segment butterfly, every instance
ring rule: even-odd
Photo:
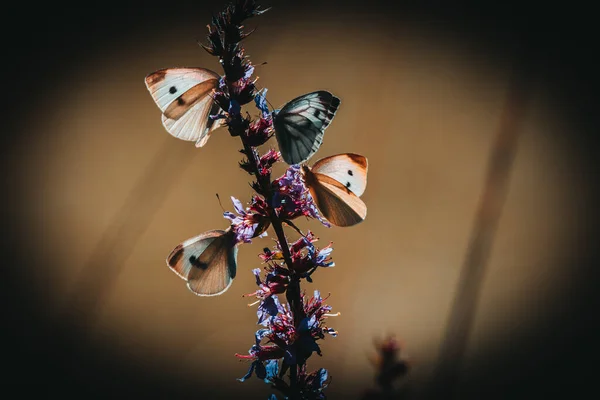
[[[324,132],[331,122],[340,104],[340,99],[326,91],[316,91],[298,97],[285,104],[281,109],[273,111],[273,125],[280,152],[285,162],[291,165],[298,164],[308,160],[319,148],[323,140]]]
[[[231,285],[236,275],[237,265],[237,247],[234,240],[234,232],[230,229],[227,230],[213,230],[205,232],[200,235],[187,240],[180,244],[171,252],[166,261],[169,268],[181,278],[187,281],[187,286],[193,293],[199,296],[215,296],[224,293]]]
[[[359,197],[363,194],[366,188],[368,164],[367,159],[362,155],[346,153],[323,158],[316,162],[311,168],[305,165],[301,166],[305,182],[319,210],[328,221],[337,226],[343,227],[355,225],[363,221],[367,213],[367,207]]]
[[[211,132],[223,124],[224,119],[212,119],[208,116],[221,113],[220,107],[215,103],[211,94],[219,85],[220,76],[216,73],[207,69],[199,68],[168,68],[159,70],[145,77],[146,86],[155,102],[162,112],[162,122],[167,131],[172,135],[183,140],[196,142],[196,147],[201,147],[205,145]]]

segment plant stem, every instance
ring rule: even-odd
[[[290,280],[286,292],[286,298],[294,319],[294,326],[298,328],[301,322],[306,316],[302,302],[300,288],[300,278],[293,269],[293,263],[290,250],[283,227],[282,221],[278,216],[273,205],[273,197],[274,193],[271,187],[270,175],[261,175],[259,169],[259,161],[253,148],[245,139],[245,129],[243,124],[229,124],[229,131],[232,136],[239,136],[241,140],[250,165],[261,194],[266,198],[270,222],[275,232],[285,263],[290,274]],[[213,22],[219,41],[222,37],[222,46],[217,46],[226,52],[219,51],[219,58],[222,65],[231,65],[231,51],[236,51],[238,43],[244,36],[235,35],[235,40],[227,34],[234,25],[238,31],[242,28],[241,21],[236,18],[236,22],[230,27],[231,19],[222,18],[221,23],[226,25],[222,27]],[[297,392],[298,372],[304,363],[303,359],[296,358],[296,364],[290,366],[290,375],[291,399],[296,399],[300,397]],[[255,7],[255,11],[259,11],[253,1],[240,0],[235,3],[235,10],[228,8],[229,15],[240,15],[234,11],[242,11],[246,6]],[[239,78],[231,80],[225,75],[229,94],[231,99],[237,100],[239,104],[244,104],[232,94],[236,92],[232,86]],[[241,114],[231,116],[237,123],[241,122]],[[244,53],[240,45],[239,51]],[[224,67],[226,74],[228,69]]]
[[[290,281],[286,293],[286,298],[293,313],[295,327],[299,326],[301,321],[306,317],[300,296],[300,279],[293,269],[293,265],[290,251],[283,227],[282,222],[277,215],[272,203],[273,197],[273,193],[270,181],[260,174],[254,152],[251,146],[248,145],[244,139],[244,133],[239,135],[244,147],[244,151],[252,168],[253,173],[262,192],[266,197],[267,202],[269,209],[269,218],[277,237],[284,259],[285,264],[290,272]],[[293,392],[297,385],[298,368],[302,366],[297,364],[290,366],[290,386]]]

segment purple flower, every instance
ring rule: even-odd
[[[256,85],[255,87],[256,80],[251,80],[248,76],[252,74],[254,67],[249,64],[242,67],[243,72],[244,76],[235,82],[230,85],[230,90],[231,96],[235,98],[241,105],[246,104],[250,102],[254,99],[255,95]]]
[[[235,354],[236,357],[253,361],[247,373],[243,377],[238,379],[238,380],[242,382],[251,377],[252,373],[256,370],[256,375],[261,379],[272,378],[273,366],[269,363],[269,371],[265,366],[264,362],[280,359],[284,356],[284,352],[278,345],[261,345],[261,341],[270,333],[270,329],[259,329],[255,335],[255,343],[251,348],[248,355]]]
[[[266,383],[273,383],[277,378],[279,370],[279,364],[277,360],[271,359],[273,360],[270,360],[266,361],[265,366],[266,372],[266,376],[264,379]]]
[[[324,333],[326,333],[336,337],[338,332],[329,327],[324,326],[324,322],[328,317],[339,316],[341,313],[331,314],[332,307],[326,304],[325,305],[324,300],[321,296],[319,291],[315,290],[312,298],[305,302],[304,308],[307,318],[314,318],[317,324],[312,326],[314,327],[313,335],[322,338]]]
[[[265,361],[271,359],[280,359],[284,357],[284,352],[280,346],[274,345],[254,345],[250,350],[248,355],[235,354],[235,356],[241,359],[249,359],[254,360]]]
[[[337,332],[323,325],[324,320],[330,316],[331,307],[325,304],[319,292],[315,291],[312,298],[306,301],[305,295],[301,293],[300,300],[306,316],[297,327],[289,305],[280,303],[277,296],[269,292],[266,286],[269,274],[264,283],[260,278],[260,269],[253,270],[257,284],[261,289],[254,293],[258,296],[264,295],[257,312],[259,323],[266,327],[258,330],[255,335],[255,343],[249,351],[249,355],[242,355],[236,354],[237,358],[253,360],[246,375],[238,380],[244,381],[255,373],[257,377],[269,383],[274,383],[281,385],[282,380],[276,377],[278,366],[272,360],[282,359],[285,366],[304,364],[314,351],[321,356],[321,351],[317,341],[324,338],[326,333],[336,336]],[[305,376],[305,381],[299,380],[305,385],[306,389],[318,394],[326,385],[327,374],[322,371]],[[261,342],[266,339],[268,344],[262,346]]]
[[[328,227],[331,226],[320,214],[302,178],[299,165],[292,165],[286,171],[284,175],[273,182],[273,186],[276,191],[273,200],[273,206],[277,211],[280,218],[290,220],[303,215],[307,217],[316,218],[324,225]]]
[[[254,72],[255,68],[250,62],[248,62],[245,67],[245,70],[244,75],[242,79],[246,79],[247,80],[251,77]]]
[[[325,388],[329,385],[331,379],[326,369],[322,368],[309,374],[306,373],[306,368],[304,365],[299,374],[299,381],[300,391],[304,394],[305,398],[308,398],[316,400],[325,400],[326,396],[323,392]]]
[[[263,200],[257,196],[253,197],[251,207],[245,211],[242,204],[237,198],[231,197],[237,216],[230,212],[225,212],[224,217],[230,220],[232,228],[235,234],[235,242],[238,243],[242,242],[247,243],[251,243],[251,239],[255,237],[263,237],[267,235],[266,230],[269,225],[269,219],[260,211],[263,211]]]
[[[284,259],[283,255],[279,246],[277,246],[274,252],[268,248],[263,248],[263,253],[259,254],[259,257],[263,262],[268,263],[274,261],[280,261]]]
[[[229,110],[228,108],[228,113],[231,114],[235,115],[240,114],[241,108],[241,107],[240,103],[233,99],[230,99]]]
[[[271,115],[267,104],[266,97],[267,89],[265,88],[260,91],[259,91],[255,97],[255,103],[257,108],[261,111],[263,119],[264,118],[269,118]]]
[[[303,277],[307,278],[310,282],[310,275],[319,267],[332,267],[336,264],[332,261],[331,254],[333,250],[331,243],[320,250],[312,244],[318,240],[311,231],[308,231],[307,235],[299,239],[295,242],[291,244],[290,248],[293,264],[293,269]]]
[[[271,116],[264,116],[257,119],[250,123],[246,133],[245,139],[250,146],[256,147],[261,145],[267,142],[274,134],[273,129],[273,121]]]
[[[223,58],[231,59],[231,55],[227,53],[228,47],[236,47],[240,41],[250,35],[253,31],[246,33],[242,31],[244,20],[253,16],[259,15],[269,10],[259,10],[255,0],[247,0],[245,1],[238,1],[235,5],[231,4],[222,12],[214,16],[212,20],[212,24],[208,26],[209,35],[208,33],[209,46],[201,45],[209,54]]]
[[[308,246],[309,246],[314,242],[318,240],[318,239],[314,234],[314,233],[309,230],[308,230],[306,235],[300,238],[294,242],[290,244],[290,250],[293,255],[299,253]]]
[[[259,287],[257,291],[244,296],[256,296],[259,300],[263,300],[275,294],[284,293],[289,282],[289,273],[287,269],[277,266],[268,266],[269,270],[264,281],[261,280],[260,275],[261,270],[257,268],[252,271],[255,276],[256,282]]]
[[[228,94],[226,93],[226,89],[221,88],[219,91],[215,91],[212,95],[212,96],[214,100],[219,106],[222,110],[230,110],[230,100]],[[224,114],[220,114],[218,115],[223,115],[224,117],[228,117],[228,115]],[[220,81],[223,81],[222,77]]]
[[[259,158],[259,173],[264,176],[270,175],[272,166],[282,158],[279,152],[271,148],[269,151]]]
[[[277,295],[272,294],[261,301],[257,310],[258,323],[264,326],[268,326],[273,318],[275,318],[280,311],[282,310],[282,306],[278,299]]]
[[[336,265],[331,259],[330,255],[333,250],[331,242],[329,245],[321,249],[317,252],[313,251],[314,265],[320,267],[331,267]]]
[[[313,298],[305,302],[305,296],[301,293],[301,298],[306,316],[300,323],[298,327],[295,326],[293,316],[288,305],[282,305],[282,311],[269,322],[270,331],[266,336],[272,342],[278,344],[289,353],[293,363],[305,361],[314,352],[322,354],[316,340],[324,338],[324,333],[329,333],[329,328],[324,327],[323,323],[326,318],[330,316],[336,316],[333,314],[329,314],[331,307],[324,304],[319,292],[315,290]]]

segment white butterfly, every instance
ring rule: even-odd
[[[285,162],[291,165],[298,164],[307,160],[318,150],[322,142],[325,130],[331,122],[340,104],[340,99],[326,91],[316,91],[296,98],[287,103],[279,110],[273,111],[273,124],[281,155]]]
[[[211,95],[212,91],[218,87],[220,76],[216,73],[207,69],[199,68],[169,68],[160,70],[148,75],[145,79],[146,86],[155,102],[163,113],[162,118],[163,125],[170,134],[183,140],[196,142],[196,147],[201,147],[205,145],[211,132],[221,126],[224,120],[220,119],[213,120],[208,116],[217,114],[221,111],[219,106],[215,103]]]
[[[360,223],[366,218],[367,208],[364,202],[359,197],[366,191],[368,162],[365,157],[357,154],[345,153],[324,158],[316,162],[312,168],[305,165],[302,168],[305,182],[319,210],[327,220],[334,225],[342,227],[350,226]]]
[[[237,248],[235,244],[233,231],[229,229],[225,231],[221,230],[208,231],[196,237],[187,240],[180,244],[171,252],[166,261],[170,269],[187,282],[188,288],[198,296],[215,296],[224,293],[231,285],[236,275],[237,265]]]

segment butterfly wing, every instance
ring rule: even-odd
[[[356,225],[361,222],[366,218],[367,208],[364,202],[348,188],[336,180],[326,175],[318,173],[311,172],[308,167],[304,167],[304,172],[306,184],[319,210],[328,221],[337,226],[344,227]]]
[[[365,156],[351,153],[345,153],[324,158],[315,163],[311,169],[313,173],[317,173],[329,176],[343,185],[359,197],[363,194],[366,188],[367,180],[368,161]]]
[[[319,148],[322,142],[325,130],[331,122],[340,104],[340,99],[326,91],[318,91],[300,96],[287,103],[282,109],[275,113],[273,123],[280,151],[284,160],[291,165],[300,163],[309,159]]]
[[[167,258],[167,264],[171,270],[187,282],[188,288],[198,296],[214,296],[224,293],[230,286],[236,274],[237,264],[237,248],[234,244],[232,231],[212,230],[185,241],[176,247]]]
[[[214,72],[201,68],[171,68],[160,70],[148,75],[145,79],[146,86],[155,102],[163,114],[162,119],[163,125],[170,134],[180,139],[188,141],[196,141],[196,147],[202,147],[208,139],[210,132],[222,125],[222,119],[212,120],[208,116],[217,114],[220,110],[211,96],[212,91],[217,88],[220,76]]]

